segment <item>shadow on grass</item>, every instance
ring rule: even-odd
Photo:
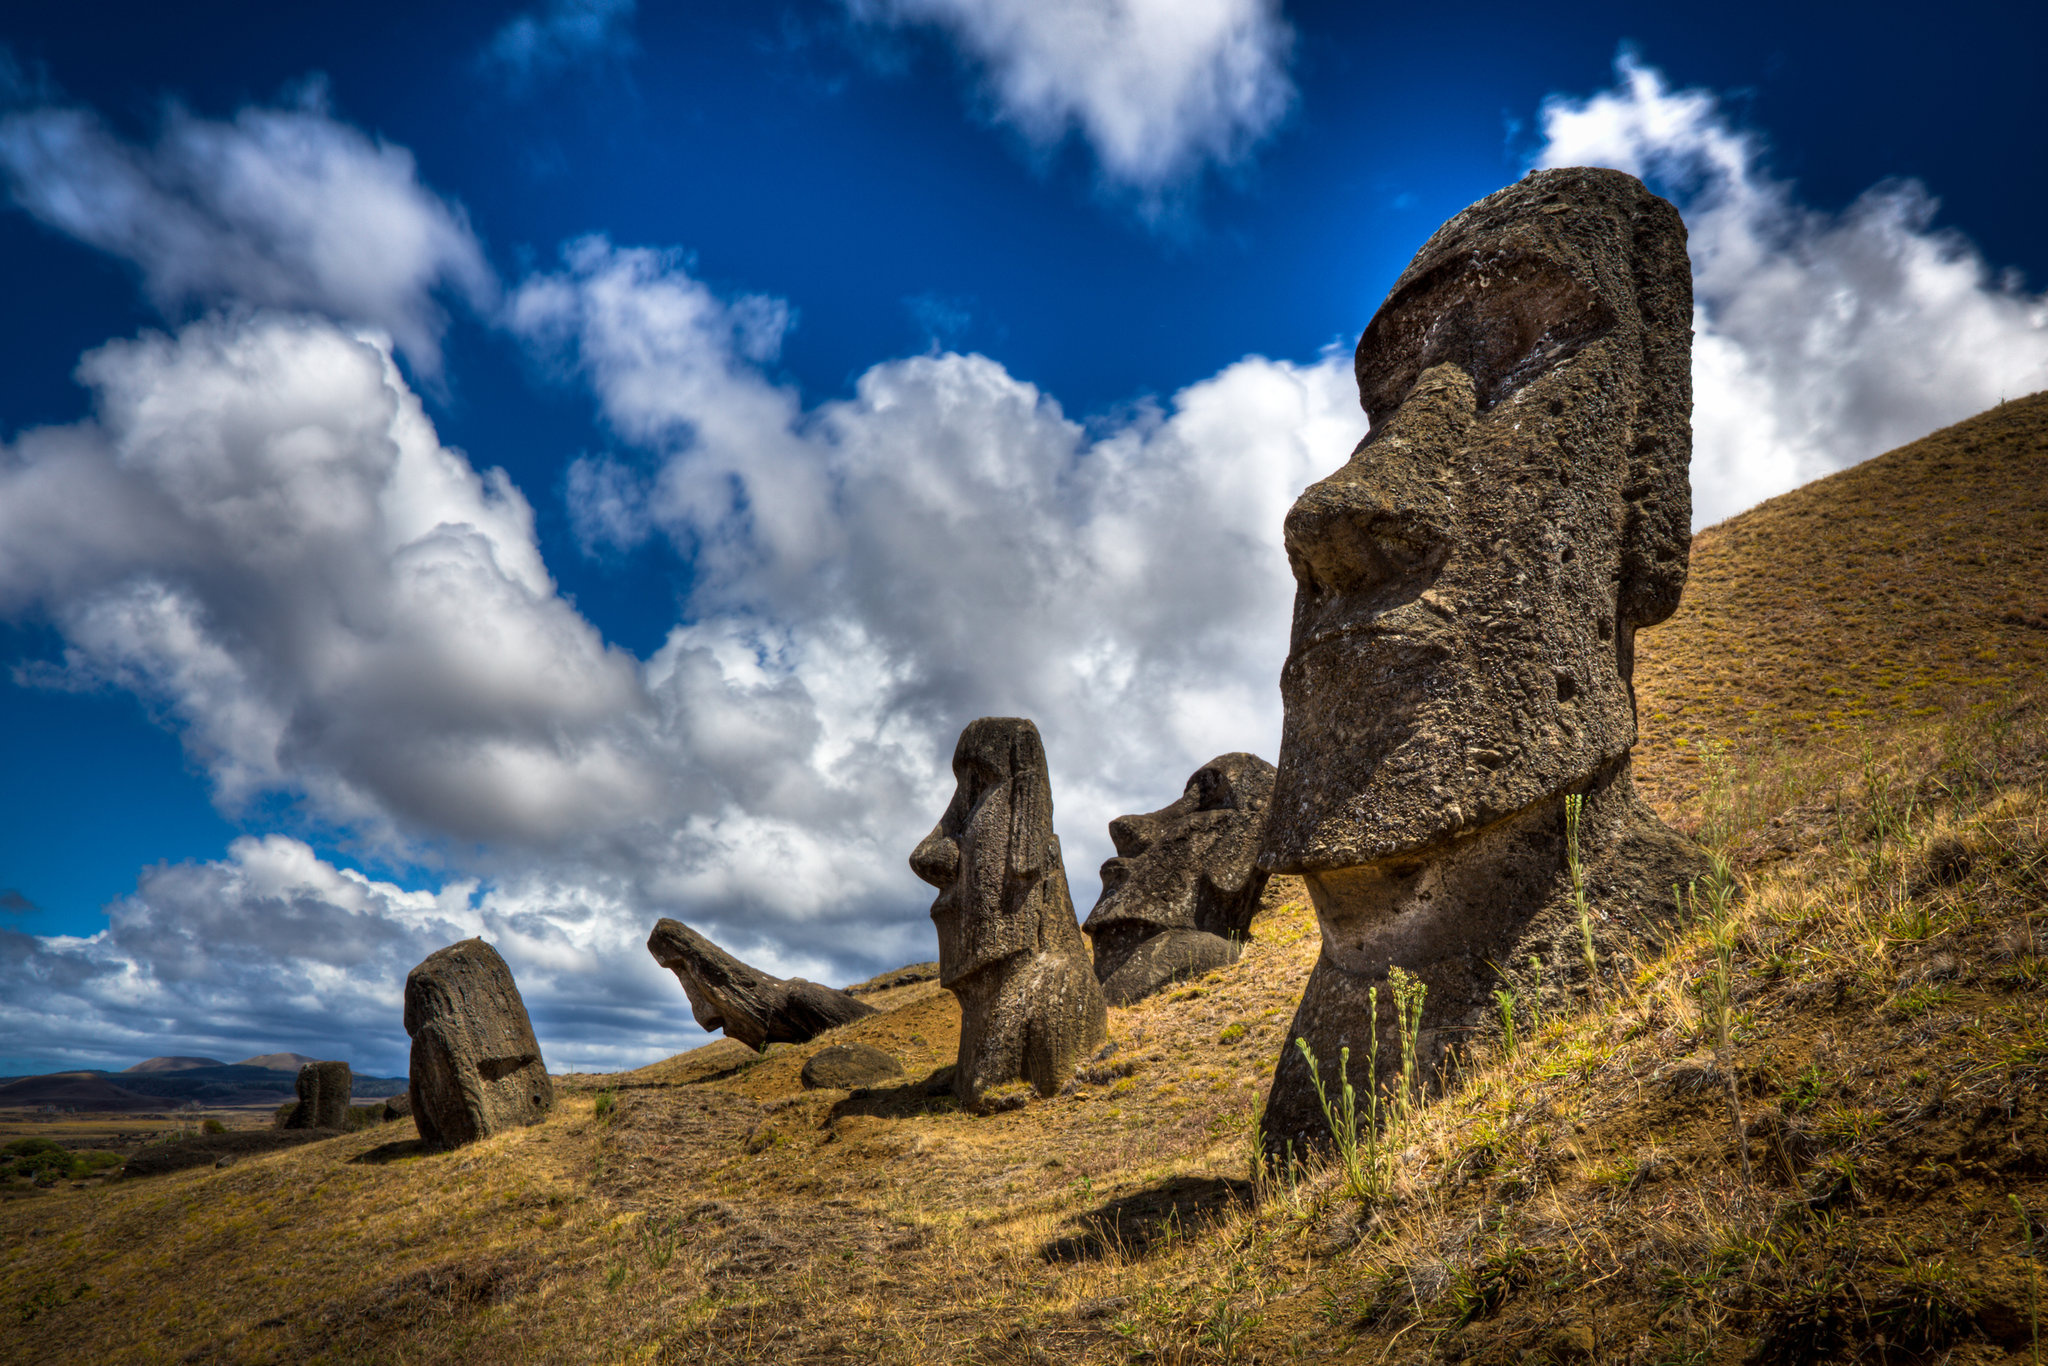
[[[1143,1256],[1154,1247],[1219,1224],[1235,1206],[1249,1207],[1254,1195],[1249,1181],[1222,1178],[1182,1176],[1120,1198],[1074,1218],[1075,1231],[1046,1243],[1038,1251],[1044,1261],[1075,1262],[1101,1259],[1112,1255]]]
[[[828,1118],[828,1123],[854,1114],[894,1119],[957,1113],[962,1108],[951,1090],[952,1066],[939,1069],[927,1077],[893,1086],[860,1089],[834,1105]]]
[[[384,1143],[368,1150],[348,1160],[353,1164],[384,1165],[410,1157],[424,1155],[434,1151],[418,1138]]]

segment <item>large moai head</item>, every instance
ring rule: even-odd
[[[1430,237],[1363,332],[1354,366],[1371,429],[1342,469],[1306,490],[1285,518],[1285,543],[1297,584],[1289,655],[1282,670],[1283,737],[1261,868],[1304,875],[1323,941],[1269,1093],[1265,1129],[1273,1149],[1327,1137],[1301,1041],[1332,1070],[1346,1047],[1355,1061],[1394,1033],[1394,968],[1427,991],[1417,1052],[1428,1072],[1460,1041],[1487,1032],[1497,987],[1553,1009],[1588,992],[1670,907],[1670,885],[1700,872],[1699,856],[1635,796],[1628,763],[1637,728],[1631,680],[1635,633],[1673,612],[1686,576],[1690,517],[1690,272],[1679,214],[1630,175],[1584,168],[1540,171],[1468,208]],[[1597,918],[1579,927],[1567,867],[1576,865]],[[1567,801],[1576,798],[1577,863],[1568,850]]]
[[[1053,822],[1050,780],[1041,739],[1033,722],[1019,718],[983,718],[970,723],[960,735],[952,763],[957,788],[940,822],[910,856],[913,872],[940,891],[929,912],[938,931],[942,985],[948,986],[1014,956],[1063,938],[1074,919]]]
[[[1690,274],[1681,219],[1670,205],[1622,172],[1577,168],[1537,172],[1458,214],[1426,242],[1360,337],[1354,367],[1371,431],[1341,470],[1306,490],[1286,518],[1284,539],[1297,584],[1290,651],[1281,676],[1285,719],[1273,813],[1262,862],[1268,871],[1313,873],[1366,865],[1443,845],[1581,782],[1628,751],[1634,740],[1633,633],[1673,612],[1686,574],[1690,515]]]
[[[1119,816],[1108,825],[1117,856],[1101,865],[1102,892],[1084,927],[1093,939],[1096,971],[1112,1004],[1126,1004],[1177,980],[1235,961],[1268,878],[1257,866],[1273,785],[1274,767],[1256,755],[1240,752],[1217,756],[1190,775],[1180,799],[1152,813]]]
[[[939,937],[940,982],[960,1000],[963,1024],[953,1090],[966,1104],[979,1106],[986,1091],[1019,1080],[1050,1096],[1106,1034],[1106,1010],[1072,906],[1057,837],[1053,831],[1050,781],[1042,743],[1034,723],[1020,718],[982,718],[963,729],[952,761],[957,788],[937,826],[915,849],[909,863],[919,877],[939,890],[930,911]]]

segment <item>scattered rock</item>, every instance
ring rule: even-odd
[[[981,718],[963,729],[952,761],[957,787],[941,821],[910,857],[912,871],[939,890],[931,909],[940,944],[941,983],[961,1001],[962,1021],[954,1092],[968,1107],[978,1106],[983,1093],[1012,1080],[1026,1080],[1040,1097],[1055,1094],[1079,1061],[1107,1037],[1106,1006],[1074,914],[1053,819],[1049,777],[1041,739],[1032,721],[1016,718]]]
[[[1683,224],[1673,207],[1621,172],[1579,168],[1541,171],[1463,211],[1426,242],[1361,336],[1354,368],[1371,429],[1344,468],[1306,490],[1286,517],[1285,542],[1297,583],[1290,652],[1282,672],[1283,736],[1261,868],[1305,877],[1324,941],[1277,1069],[1264,1121],[1270,1151],[1327,1145],[1327,1130],[1297,1040],[1306,1041],[1329,1074],[1342,1047],[1364,1056],[1376,1008],[1383,1081],[1401,1064],[1389,971],[1398,965],[1426,987],[1416,1051],[1424,1075],[1434,1074],[1450,1040],[1497,1029],[1496,987],[1555,1003],[1582,998],[1671,911],[1671,888],[1705,872],[1704,860],[1637,797],[1632,779],[1634,634],[1677,608],[1689,557],[1691,279]],[[1595,946],[1588,965],[1568,867],[1567,796],[1584,800],[1575,839]]]
[[[1101,865],[1102,893],[1084,927],[1093,938],[1095,971],[1109,1005],[1128,1005],[1168,984],[1236,961],[1269,877],[1256,866],[1276,770],[1258,756],[1241,752],[1217,756],[1191,775],[1179,800],[1150,814],[1119,816],[1108,827],[1118,855]]]
[[[296,1081],[298,1102],[283,1121],[286,1128],[344,1129],[348,1127],[352,1080],[350,1065],[344,1061],[315,1061],[303,1065],[299,1070]]]
[[[807,1060],[801,1071],[801,1083],[805,1088],[851,1090],[878,1085],[906,1075],[900,1060],[890,1054],[867,1045],[854,1043],[829,1046]]]
[[[382,1119],[387,1122],[409,1117],[411,1113],[411,1098],[409,1092],[402,1092],[386,1098],[383,1104]]]
[[[527,1012],[508,967],[493,947],[478,937],[438,950],[411,971],[405,985],[404,1025],[412,1039],[409,1094],[411,1112],[421,1140],[430,1147],[457,1147],[512,1127],[538,1122],[554,1105],[554,1093]]]
[[[682,922],[665,917],[656,923],[647,947],[658,963],[674,972],[689,999],[695,1021],[706,1030],[716,1029],[759,1051],[772,1042],[803,1043],[828,1030],[876,1012],[847,993],[800,979],[779,979],[743,963]]]

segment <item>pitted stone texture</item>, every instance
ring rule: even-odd
[[[1070,898],[1057,836],[1045,754],[1035,724],[1019,718],[982,718],[964,728],[952,759],[957,789],[937,826],[911,856],[912,871],[939,890],[931,909],[940,944],[940,982],[961,1001],[962,1030],[952,1089],[965,1105],[978,1109],[984,1092],[1009,1082],[1026,1080],[1040,1096],[1050,1096],[1070,1077],[1075,1065],[1107,1037],[1106,1008]]]
[[[1598,951],[1612,956],[1670,906],[1670,878],[1694,875],[1702,863],[1636,799],[1628,768],[1636,727],[1631,680],[1635,631],[1667,618],[1679,602],[1689,550],[1691,280],[1682,221],[1668,204],[1619,171],[1568,169],[1537,172],[1451,219],[1419,251],[1361,337],[1354,366],[1372,429],[1341,470],[1307,490],[1287,516],[1284,536],[1297,587],[1289,655],[1282,672],[1283,740],[1261,867],[1304,875],[1323,927],[1324,951],[1295,1025],[1333,1074],[1341,1045],[1363,1061],[1369,988],[1380,985],[1382,1074],[1396,1051],[1385,974],[1399,964],[1430,984],[1423,1025],[1433,1046],[1487,1024],[1493,963],[1516,969],[1541,952],[1552,974],[1586,968],[1558,926],[1577,934],[1564,867],[1564,795],[1586,794],[1581,853],[1591,883]],[[1291,1038],[1269,1099],[1266,1130],[1273,1148],[1325,1132]]]
[[[345,1061],[318,1061],[302,1065],[296,1079],[297,1103],[286,1120],[285,1128],[345,1129],[348,1123],[352,1082],[351,1066]]]
[[[1084,928],[1093,939],[1095,970],[1110,1005],[1126,1005],[1176,980],[1236,961],[1268,877],[1256,867],[1276,770],[1258,756],[1241,752],[1217,756],[1191,775],[1179,800],[1151,814],[1118,816],[1108,827],[1118,855],[1101,865],[1103,891]]]
[[[674,972],[689,999],[696,1022],[705,1030],[718,1030],[758,1051],[775,1042],[803,1043],[828,1030],[876,1012],[847,993],[799,978],[781,979],[750,967],[680,921],[663,917],[651,932],[647,948],[658,963]]]
[[[492,946],[475,937],[436,951],[410,972],[405,987],[404,1025],[412,1039],[409,1092],[411,1113],[422,1141],[433,1147],[458,1147],[512,1127],[538,1122],[553,1105],[554,1094],[531,1023],[509,969]]]
[[[800,1075],[801,1083],[805,1088],[850,1090],[874,1086],[903,1077],[905,1071],[900,1061],[891,1054],[867,1045],[855,1043],[834,1045],[821,1050],[805,1062]]]

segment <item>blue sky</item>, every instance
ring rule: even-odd
[[[683,997],[640,947],[655,917],[676,914],[769,969],[837,982],[932,953],[925,894],[904,859],[948,799],[951,738],[977,714],[1031,714],[1045,731],[1071,880],[1085,915],[1111,815],[1161,806],[1214,753],[1274,749],[1288,597],[1278,516],[1362,434],[1347,352],[1397,271],[1443,218],[1535,165],[1599,162],[1643,173],[1687,214],[1698,290],[1695,497],[1704,522],[2048,382],[2042,21],[2008,7],[1569,8],[1278,6],[1254,0],[854,0],[718,6],[551,0],[532,6],[64,6],[0,18],[0,255],[8,312],[0,359],[0,1070],[291,1049],[399,1069],[403,971],[443,941],[483,932],[514,962],[552,1065],[627,1066],[696,1042]]]

